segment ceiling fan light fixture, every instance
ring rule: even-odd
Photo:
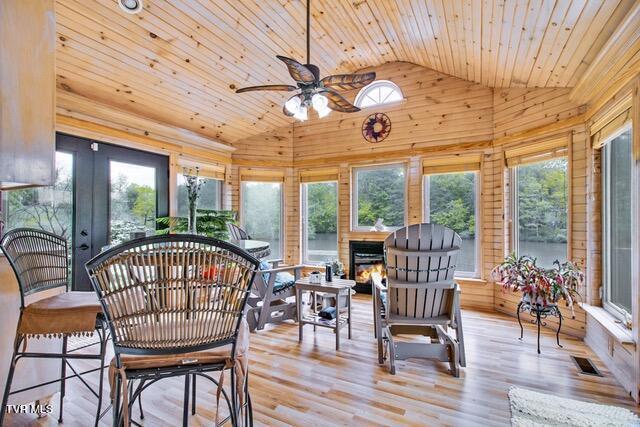
[[[301,101],[299,97],[295,96],[291,98],[285,103],[285,107],[289,113],[293,114],[293,115],[297,114],[299,110],[301,105]]]
[[[322,118],[329,114],[331,110],[328,107],[328,101],[327,97],[321,94],[317,93],[312,96],[312,104],[314,108],[318,114],[319,118]]]
[[[308,118],[308,114],[307,107],[303,105],[300,105],[298,109],[294,114],[294,118],[295,118],[300,121],[306,121]]]

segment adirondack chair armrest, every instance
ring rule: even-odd
[[[266,261],[272,265],[272,268],[278,268],[283,261],[283,259],[274,259],[272,260],[268,260]]]

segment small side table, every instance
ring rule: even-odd
[[[295,285],[296,289],[296,299],[299,328],[299,341],[302,341],[303,335],[303,328],[305,324],[312,324],[315,332],[318,326],[332,329],[335,333],[336,341],[336,350],[339,350],[340,340],[340,332],[346,324],[348,331],[348,338],[351,339],[351,288],[356,284],[354,280],[339,279],[335,279],[331,282],[327,282],[323,280],[321,284],[315,284],[309,283],[308,276],[296,281]],[[317,315],[316,293],[331,294],[335,296],[336,306],[336,318],[331,320],[326,320]],[[302,308],[302,296],[303,292],[311,292],[312,296],[312,312],[304,316]],[[340,296],[346,296],[346,307],[340,307]],[[346,316],[341,315],[342,309],[346,309]]]
[[[563,317],[557,305],[542,306],[538,304],[532,304],[529,302],[521,300],[518,304],[517,309],[517,317],[521,331],[521,335],[519,339],[523,340],[523,328],[520,317],[520,312],[527,312],[536,319],[531,320],[532,323],[536,323],[537,327],[537,353],[540,354],[540,331],[541,325],[546,327],[546,322],[543,320],[550,316],[558,317],[559,322],[556,334],[557,345],[561,348],[563,348],[559,341],[559,334],[561,329]]]

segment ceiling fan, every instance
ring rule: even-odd
[[[344,98],[337,90],[344,90],[359,89],[373,82],[376,76],[375,71],[361,74],[345,74],[331,75],[320,79],[320,71],[318,66],[311,64],[310,57],[310,0],[307,0],[306,20],[307,30],[306,35],[307,63],[303,64],[293,59],[279,55],[275,57],[285,63],[291,76],[296,82],[297,86],[283,84],[255,86],[238,89],[235,93],[240,93],[252,91],[293,91],[300,90],[300,92],[287,100],[283,108],[284,114],[302,121],[308,119],[308,109],[312,106],[321,118],[327,115],[332,110],[342,112],[356,112],[361,110]]]

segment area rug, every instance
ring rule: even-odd
[[[619,407],[585,402],[532,391],[512,386],[509,391],[509,396],[511,411],[511,423],[513,427],[567,426],[583,427],[620,426],[640,426],[640,419],[632,412],[624,408]]]

